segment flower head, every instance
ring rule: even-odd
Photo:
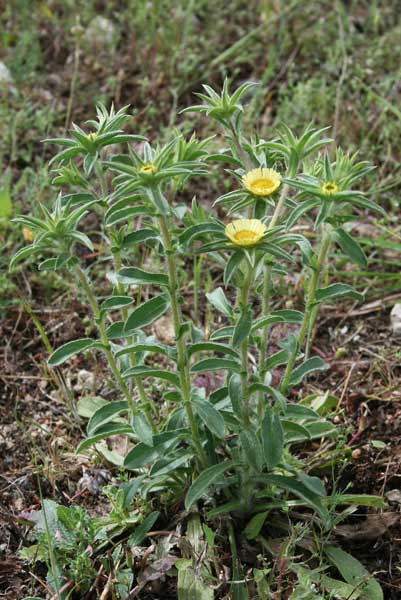
[[[337,184],[333,182],[326,182],[321,186],[321,190],[323,194],[330,196],[335,194],[337,193],[339,188]]]
[[[152,163],[149,163],[142,165],[139,170],[139,172],[144,174],[146,175],[155,173],[157,169],[155,165]]]
[[[88,139],[92,141],[96,140],[97,136],[97,132],[91,132],[87,134]]]
[[[28,228],[27,227],[23,227],[22,229],[22,233],[25,241],[29,242],[27,243],[32,243],[33,239],[33,235],[32,231]]]
[[[257,219],[240,219],[232,222],[225,227],[225,234],[233,244],[244,247],[252,246],[260,242],[267,231],[266,225]]]
[[[245,188],[254,195],[259,196],[269,196],[279,188],[281,181],[281,175],[276,171],[269,168],[257,168],[248,172],[243,176],[242,181]]]

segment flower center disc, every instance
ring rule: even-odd
[[[322,189],[325,194],[332,195],[338,192],[338,188],[337,184],[333,183],[325,183],[322,187]]]
[[[256,194],[264,195],[268,195],[273,189],[273,192],[277,184],[272,179],[268,178],[261,178],[256,180],[250,184],[251,191]]]
[[[258,239],[259,236],[256,232],[248,230],[243,230],[239,231],[234,234],[234,238],[239,242],[252,242]]]

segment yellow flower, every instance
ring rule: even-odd
[[[337,184],[333,182],[326,182],[321,186],[321,190],[323,194],[331,196],[337,193],[339,188]]]
[[[280,174],[275,170],[268,168],[257,168],[248,172],[243,176],[242,181],[245,188],[254,195],[259,196],[269,196],[280,186],[281,180]]]
[[[256,245],[263,237],[267,231],[267,226],[258,219],[240,219],[234,221],[226,226],[225,230],[225,234],[235,245],[244,247]]]
[[[26,241],[30,244],[33,240],[33,235],[32,231],[28,228],[24,228],[26,227],[22,228],[22,233],[25,240]]]
[[[142,165],[139,170],[141,173],[146,174],[153,174],[157,169],[155,165],[151,163],[147,163],[147,164]]]
[[[96,132],[92,132],[88,134],[87,133],[88,140],[89,138],[92,142],[93,141],[96,139],[97,135],[97,133]]]

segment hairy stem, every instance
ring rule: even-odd
[[[325,230],[319,252],[316,266],[312,272],[308,287],[303,320],[300,329],[298,333],[296,347],[291,354],[281,383],[280,390],[283,394],[287,393],[290,379],[296,360],[298,354],[302,347],[304,341],[309,329],[314,309],[315,295],[319,282],[321,273],[324,267],[331,243],[332,235],[332,225],[326,224]]]
[[[272,264],[270,263],[265,265],[264,270],[263,295],[262,316],[264,317],[268,316],[270,309],[270,293],[272,274]],[[265,377],[267,370],[266,366],[267,356],[267,350],[269,331],[269,327],[267,324],[262,330],[260,353],[260,377],[261,383],[264,383]],[[276,226],[278,222],[282,212],[289,189],[289,185],[285,184],[281,191],[280,197],[268,226],[268,230]],[[259,392],[259,414],[262,410],[263,392]]]
[[[159,225],[162,237],[166,255],[166,259],[169,281],[169,291],[177,351],[177,363],[181,392],[184,406],[187,416],[191,432],[192,440],[194,446],[201,466],[206,466],[207,460],[201,442],[198,428],[192,408],[190,394],[191,385],[190,381],[189,366],[187,359],[184,340],[181,332],[182,320],[178,297],[178,292],[177,283],[178,277],[168,222],[166,215],[159,215]]]
[[[109,341],[107,337],[105,325],[101,317],[99,305],[95,296],[93,293],[85,272],[78,266],[76,266],[75,271],[79,282],[85,292],[93,314],[98,330],[101,342],[104,346],[104,350],[108,363],[117,383],[127,402],[131,413],[134,417],[138,414],[138,410],[133,401],[127,386],[120,372],[115,358],[111,350]]]
[[[249,426],[250,422],[250,395],[248,381],[248,354],[249,338],[248,336],[240,343],[241,369],[241,387],[243,406],[243,419],[245,427]],[[249,294],[253,276],[253,268],[248,264],[248,270],[245,277],[244,283],[240,291],[240,303],[244,310],[246,309],[249,299]]]

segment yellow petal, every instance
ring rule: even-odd
[[[267,168],[257,168],[248,172],[243,176],[242,181],[245,188],[254,195],[259,196],[268,196],[278,189],[281,183],[281,177],[279,173],[273,169]]]
[[[266,225],[257,219],[240,219],[234,221],[226,226],[225,233],[229,240],[235,245],[243,247],[252,246],[258,243],[264,236],[267,230]]]

